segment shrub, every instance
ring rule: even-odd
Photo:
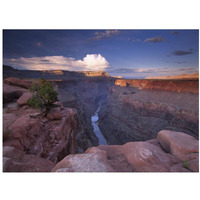
[[[39,108],[44,110],[44,115],[46,115],[49,108],[56,100],[57,102],[57,93],[54,89],[51,83],[47,81],[44,79],[40,79],[38,83],[34,82],[30,88],[30,91],[33,92],[33,96],[32,98],[28,100],[28,105],[34,108]]]

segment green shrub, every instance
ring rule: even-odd
[[[189,161],[183,161],[182,163],[183,167],[189,169]]]
[[[39,109],[43,108],[43,105],[41,100],[35,95],[32,95],[34,96],[30,99],[29,99],[27,103],[28,103],[28,105],[34,108]]]
[[[51,83],[45,80],[46,79],[41,79],[40,78],[39,83],[34,82],[30,88],[30,90],[33,94],[33,96],[32,98],[28,100],[28,105],[34,108],[37,108],[44,109],[44,114],[45,116],[50,106],[56,101],[57,101],[57,93],[54,89]]]

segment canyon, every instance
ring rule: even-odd
[[[198,136],[199,128],[198,107],[199,99],[198,79],[174,80],[129,80],[112,77],[105,72],[92,72],[40,71],[17,70],[4,65],[3,96],[3,168],[5,172],[13,171],[18,172],[26,171],[33,172],[47,171],[60,172],[90,171],[115,172],[125,171],[130,172],[166,171],[177,172],[187,172],[198,171]],[[29,88],[32,82],[40,78],[44,78],[51,81],[58,94],[59,102],[55,102],[46,117],[39,115],[40,111],[25,105],[30,96]],[[182,148],[181,154],[178,147]]]

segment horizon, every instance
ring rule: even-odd
[[[121,76],[128,79],[132,78],[135,79],[160,76],[175,76],[185,74],[199,73],[199,65],[198,61],[199,49],[198,45],[199,41],[198,30],[119,30],[104,30],[99,30],[3,30],[3,64],[21,70],[53,70],[76,71],[104,71],[113,76]]]

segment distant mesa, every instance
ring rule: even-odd
[[[114,78],[122,79],[124,77],[120,76],[111,76]]]
[[[46,73],[58,75],[63,75],[64,74],[62,70],[43,70],[44,73]]]
[[[165,76],[151,77],[147,77],[144,79],[199,79],[199,73],[194,73],[192,74],[185,74],[174,76]]]
[[[110,76],[107,72],[103,71],[76,71],[79,73],[83,73],[85,76],[90,77],[97,77],[95,76],[102,77],[110,77]]]

